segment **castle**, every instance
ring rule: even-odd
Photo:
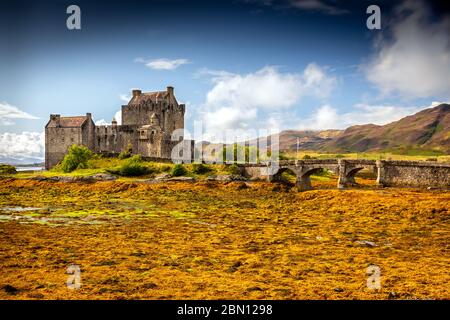
[[[45,168],[49,169],[59,163],[64,157],[69,147],[74,144],[83,145],[96,153],[116,154],[129,149],[134,154],[139,154],[145,157],[158,158],[171,158],[171,150],[179,141],[171,141],[171,134],[178,129],[184,129],[184,123],[185,105],[178,103],[174,95],[174,88],[169,86],[166,91],[160,91],[144,93],[140,90],[133,90],[131,99],[127,105],[123,105],[121,110],[122,122],[119,126],[114,118],[111,125],[97,125],[93,122],[91,112],[84,116],[62,117],[58,114],[52,114],[49,121],[45,127]]]

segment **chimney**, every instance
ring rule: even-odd
[[[114,127],[112,128],[117,127],[117,122],[115,118],[113,116],[112,123],[112,127]]]
[[[167,86],[167,91],[171,97],[172,96],[174,95],[174,88],[171,86]]]
[[[142,92],[142,91],[138,89],[134,89],[133,91],[132,89],[132,94],[133,98],[136,97],[140,96]]]
[[[92,118],[92,114],[90,113],[86,113],[86,118],[90,120]]]
[[[51,114],[50,116],[50,120],[53,121],[57,122],[56,123],[56,126],[60,126],[60,115],[58,114]]]

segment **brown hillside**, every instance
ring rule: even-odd
[[[423,110],[413,115],[401,119],[383,126],[378,126],[373,124],[353,126],[348,128],[335,138],[324,145],[323,149],[341,151],[357,151],[359,152],[373,150],[398,150],[415,148],[427,150],[434,149],[446,152],[450,152],[450,104],[442,104],[441,105]]]

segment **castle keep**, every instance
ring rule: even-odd
[[[154,158],[170,158],[172,149],[179,141],[171,141],[171,134],[178,129],[184,129],[184,123],[185,105],[178,103],[174,95],[174,87],[167,87],[166,91],[144,93],[140,90],[133,90],[131,99],[127,105],[123,105],[121,110],[123,123],[119,126],[114,118],[111,125],[95,125],[90,112],[84,116],[62,117],[58,114],[52,114],[49,121],[45,127],[45,168],[49,169],[59,163],[64,157],[69,147],[74,144],[83,145],[96,153],[119,153],[126,150],[131,149],[132,153]]]

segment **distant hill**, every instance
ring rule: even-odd
[[[442,104],[435,107],[423,110],[413,115],[406,117],[394,122],[381,126],[371,124],[352,126],[346,129],[332,140],[328,142],[320,149],[338,151],[342,152],[349,151],[358,152],[367,151],[390,150],[406,151],[410,149],[437,150],[445,152],[450,152],[450,104]]]
[[[319,131],[309,130],[301,131],[291,130],[287,130],[283,131],[279,134],[279,147],[281,151],[297,150],[297,146],[299,150],[318,150],[324,147],[328,143],[334,140],[334,139],[343,132],[340,130],[327,130]],[[251,142],[254,143],[254,140]]]
[[[402,153],[406,153],[411,150],[434,150],[446,153],[450,153],[450,104],[441,104],[435,107],[423,110],[415,114],[385,125],[379,125],[369,124],[352,126],[344,130],[304,131],[287,130],[280,133],[280,151],[296,150],[298,145],[298,150],[311,150],[337,152],[395,151]]]

